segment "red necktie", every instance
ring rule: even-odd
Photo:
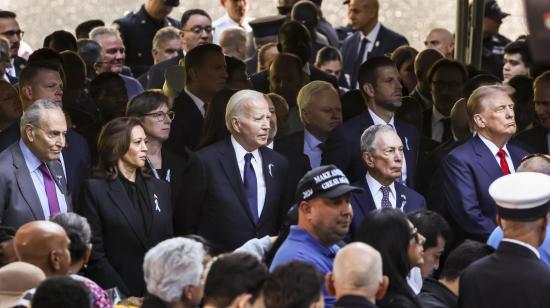
[[[510,172],[508,164],[506,158],[506,154],[504,150],[502,149],[501,149],[497,152],[497,156],[499,156],[500,160],[500,167],[504,175],[506,175],[510,174]]]

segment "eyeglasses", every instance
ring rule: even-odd
[[[416,227],[414,227],[411,231],[411,239],[415,238],[414,239],[416,244],[421,245],[422,245],[422,241],[419,233]]]
[[[8,31],[1,33],[2,35],[10,37],[13,36],[19,36],[17,37],[22,38],[24,34],[24,31],[20,30],[10,30],[12,31]]]
[[[67,132],[65,130],[64,132],[58,131],[47,131],[40,127],[32,124],[30,124],[32,127],[37,128],[43,131],[49,139],[54,140],[58,139],[62,141],[66,140],[66,136]]]
[[[520,162],[521,163],[534,157],[540,157],[544,159],[548,162],[550,163],[550,156],[545,154],[539,153],[532,153],[534,154],[529,154],[523,157]]]
[[[195,26],[191,28],[186,30],[182,30],[182,31],[187,32],[192,32],[197,35],[202,33],[204,31],[208,34],[212,33],[215,29],[214,27],[208,26],[203,27],[201,26]]]
[[[165,113],[165,112],[160,111],[158,112],[143,114],[143,116],[150,116],[154,117],[155,120],[159,122],[164,121],[165,117],[167,117],[172,121],[175,117],[175,112],[173,111],[169,111]]]

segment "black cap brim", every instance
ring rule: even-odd
[[[314,198],[315,197],[331,198],[337,198],[351,192],[361,192],[365,191],[362,188],[345,184],[344,185],[340,185],[329,191],[321,193],[315,194]]]

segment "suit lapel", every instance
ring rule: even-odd
[[[19,143],[18,142],[13,145],[12,151],[13,163],[16,169],[15,173],[17,181],[18,186],[21,194],[23,198],[26,202],[30,209],[33,215],[36,220],[44,220],[45,218],[44,214],[37,192],[35,191],[35,187],[30,175],[30,172],[27,167],[22,153],[19,147]]]
[[[365,178],[363,178],[361,182],[362,182],[362,186],[364,190],[364,192],[358,193],[356,194],[361,197],[356,199],[359,201],[359,208],[361,211],[364,217],[371,211],[376,210],[376,206],[374,200],[367,182]]]
[[[500,167],[490,151],[480,138],[476,135],[472,140],[472,147],[474,152],[479,157],[478,163],[481,167],[483,169],[489,174],[491,178],[495,179],[503,175]]]
[[[141,223],[142,219],[139,214],[131,203],[126,191],[119,178],[109,182],[109,187],[108,194],[111,199],[115,205],[121,212],[132,229],[137,237],[143,245],[146,250],[149,246],[145,237],[145,232],[143,224]]]
[[[262,164],[264,180],[266,187],[266,191],[264,204],[262,212],[259,218],[258,225],[262,224],[264,220],[271,218],[265,213],[270,213],[269,209],[274,206],[274,202],[272,199],[275,197],[273,192],[274,188],[274,176],[279,175],[275,173],[276,167],[273,162],[271,154],[266,147],[261,147],[259,150],[262,156]]]
[[[383,45],[381,41],[384,36],[385,28],[381,25],[375,41],[371,43],[373,43],[373,47],[372,50],[368,53],[367,58],[368,59],[375,56],[384,56],[383,52],[379,46]]]
[[[250,222],[254,224],[254,220],[251,212],[249,208],[244,188],[235,153],[230,139],[228,138],[221,148],[219,152],[220,156],[220,164],[226,175],[231,185],[233,190],[236,194],[240,201],[240,203],[249,218]]]
[[[407,200],[406,195],[402,187],[399,183],[395,182],[394,185],[396,193],[396,208],[401,210],[403,212],[408,212]]]

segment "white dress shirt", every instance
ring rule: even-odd
[[[442,142],[444,131],[444,125],[442,121],[440,121],[446,117],[440,113],[436,108],[435,106],[436,105],[432,106],[432,111],[431,132],[431,139],[440,142]]]
[[[255,19],[247,16],[246,15],[242,26],[232,19],[231,19],[226,12],[222,17],[214,21],[212,25],[215,29],[213,35],[213,44],[219,44],[219,40],[223,31],[229,28],[236,27],[240,27],[247,32],[247,36],[251,37],[252,29],[249,24],[250,20],[251,21]]]
[[[321,162],[322,154],[322,149],[318,146],[324,142],[319,140],[314,136],[306,129],[304,129],[304,154],[308,156],[311,168],[315,168],[320,166]]]
[[[239,169],[242,181],[244,182],[244,170],[245,158],[244,158],[247,153],[251,153],[252,155],[251,163],[254,169],[257,181],[257,191],[258,217],[260,217],[264,206],[265,200],[266,190],[266,186],[263,173],[263,169],[262,158],[260,153],[258,149],[251,152],[246,151],[237,141],[232,135],[231,137],[231,142],[235,151],[236,156]]]
[[[382,185],[367,172],[365,177],[372,197],[375,203],[376,209],[382,209],[382,202],[383,194],[381,190]],[[396,208],[396,192],[394,182],[389,185],[390,191],[389,196],[389,200],[393,208]]]
[[[385,125],[391,125],[395,130],[394,116],[391,118],[389,122],[386,122],[372,111],[369,107],[368,111],[370,115],[373,120],[374,125],[380,124]],[[401,183],[406,186],[407,174],[407,168],[405,154],[403,157]],[[403,144],[404,148],[404,152],[408,150],[408,141],[406,137],[405,138],[405,143]]]
[[[47,221],[51,217],[50,212],[48,200],[45,188],[44,179],[42,173],[39,168],[42,163],[32,152],[25,144],[21,138],[19,144],[21,150],[27,167],[29,171],[35,190],[37,193],[40,203],[42,210]],[[67,205],[65,197],[59,188],[57,184],[55,184],[57,200],[58,200],[59,208],[61,213],[67,213]],[[61,164],[65,174],[65,168],[64,161],[62,156],[60,156]]]
[[[484,137],[480,134],[478,134],[479,137],[482,141],[489,149],[493,156],[496,160],[498,165],[500,166],[500,157],[496,154],[499,150],[499,148],[491,141]],[[515,173],[515,168],[509,152],[507,149],[507,145],[504,145],[503,149],[506,155],[505,156],[510,172],[511,173]]]
[[[191,98],[201,113],[204,119],[205,113],[205,103],[199,98],[193,94],[185,87],[184,90]]]
[[[374,28],[366,35],[364,33],[360,32],[360,40],[359,45],[357,51],[357,55],[360,56],[359,54],[361,46],[361,42],[365,37],[368,41],[366,45],[365,51],[362,57],[361,63],[365,62],[367,58],[368,53],[370,53],[373,49],[375,45],[380,43],[376,42],[381,25],[380,22],[377,22]]]

